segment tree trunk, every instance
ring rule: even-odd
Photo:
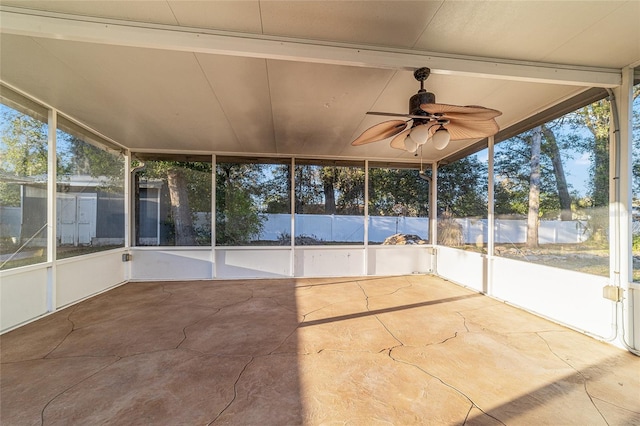
[[[335,169],[329,170],[324,169],[322,173],[322,178],[323,188],[325,203],[325,214],[336,214],[335,188],[334,187],[335,173],[336,175]]]
[[[167,178],[171,204],[171,209],[175,230],[175,246],[191,246],[196,244],[192,218],[189,203],[186,183],[186,179],[180,170],[176,169],[170,169],[167,173]]]
[[[541,127],[539,126],[533,129],[533,135],[531,145],[530,177],[529,205],[527,223],[527,239],[526,243],[527,247],[533,248],[538,246],[538,224],[539,214],[540,192],[541,166],[540,168],[541,140]]]
[[[609,201],[609,143],[608,138],[596,137],[595,141],[594,152],[593,190],[593,207],[604,207],[608,205]]]
[[[607,100],[603,100],[582,109],[581,114],[584,123],[594,137],[592,179],[593,179],[592,198],[592,203],[593,207],[604,207],[608,205],[609,201],[609,124],[610,108]]]
[[[568,189],[568,187],[560,153],[555,135],[552,130],[543,124],[542,129],[548,148],[548,154],[551,159],[555,176],[561,211],[560,216],[560,220],[564,221],[568,221],[572,220],[571,199]]]

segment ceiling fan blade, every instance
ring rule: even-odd
[[[411,128],[408,129],[400,133],[391,140],[390,146],[393,148],[402,150],[406,151],[405,144],[405,142],[404,144],[406,138],[409,134],[411,130]]]
[[[400,120],[390,120],[375,125],[366,130],[350,144],[354,146],[362,145],[382,140],[395,135],[403,131],[408,126],[408,121]]]
[[[440,115],[445,119],[468,120],[490,120],[503,114],[499,111],[481,106],[462,106],[442,104],[433,103],[431,104],[421,104],[420,108],[427,113]]]
[[[443,125],[449,132],[451,140],[458,140],[482,138],[494,135],[499,131],[499,126],[493,119],[480,121],[474,120],[455,120],[451,119],[450,123]],[[437,130],[438,126],[433,126],[432,131]]]
[[[381,112],[373,111],[369,111],[365,113],[368,115],[384,116],[389,117],[406,117],[410,116],[407,114],[395,113]]]

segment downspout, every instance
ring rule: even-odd
[[[133,187],[132,195],[133,199],[131,205],[132,205],[133,229],[131,241],[134,244],[129,244],[132,246],[137,245],[139,238],[139,222],[138,218],[139,206],[140,199],[139,196],[139,177],[137,176],[137,172],[145,170],[146,164],[139,160],[140,164],[136,166],[131,169],[131,180]]]
[[[607,89],[608,94],[611,107],[613,126],[613,140],[615,152],[614,165],[614,203],[615,207],[614,224],[615,224],[614,235],[619,235],[621,228],[621,215],[620,202],[621,198],[620,179],[620,165],[621,161],[620,154],[621,143],[620,136],[620,128],[618,112],[615,96],[611,89]],[[635,355],[640,356],[640,351],[634,348],[626,341],[624,321],[624,297],[622,300],[615,301],[615,319],[614,328],[615,334],[612,340],[618,337],[620,327],[622,331],[620,341],[627,350]],[[614,264],[615,268],[614,275],[614,284],[618,289],[619,294],[622,294],[622,283],[620,278],[621,258],[619,243],[614,252]],[[621,320],[622,324],[618,324]]]

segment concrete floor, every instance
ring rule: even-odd
[[[412,276],[387,278],[297,279],[202,282],[130,283],[1,336],[1,425],[92,425],[98,424],[219,425],[375,425],[444,424],[495,425],[640,425],[640,359],[626,352],[432,276]]]

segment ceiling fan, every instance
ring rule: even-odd
[[[403,117],[404,119],[389,120],[375,125],[366,130],[352,142],[353,147],[382,140],[394,136],[390,144],[392,148],[400,149],[413,153],[420,147],[430,140],[435,148],[439,150],[446,148],[450,140],[458,140],[482,138],[496,134],[500,128],[494,118],[501,115],[500,111],[479,106],[460,106],[435,103],[435,94],[424,90],[424,81],[430,76],[430,69],[425,67],[414,70],[414,78],[420,82],[420,88],[417,94],[413,95],[409,101],[409,113],[405,114],[378,112],[367,112],[367,114],[390,117]]]

